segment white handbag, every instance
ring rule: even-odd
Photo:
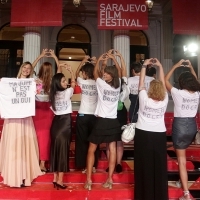
[[[137,103],[135,105],[135,106],[132,116],[131,123],[128,124],[121,127],[121,128],[123,131],[121,136],[121,140],[126,143],[128,143],[132,140],[133,140],[135,135],[135,131],[136,123],[132,123],[135,111],[137,104]],[[137,102],[138,99],[138,95],[137,97],[137,100],[135,101]]]
[[[195,137],[194,143],[197,145],[199,145],[200,143],[200,130],[198,130]]]
[[[135,129],[136,123],[129,123],[129,124],[122,126],[122,130],[123,130],[121,137],[121,140],[126,143],[128,143],[133,140],[133,139],[135,135]]]

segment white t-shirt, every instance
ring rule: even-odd
[[[72,108],[71,99],[70,99],[73,94],[74,89],[71,87],[63,91],[58,91],[55,98],[55,105],[56,111],[53,110],[52,107],[50,107],[54,113],[56,115],[60,115],[72,113]]]
[[[97,91],[96,84],[95,80],[90,80],[92,79],[86,80],[83,79],[79,77],[77,79],[77,83],[80,87],[82,92],[81,95],[81,102],[80,107],[78,113],[87,114],[94,114],[96,109],[97,103],[98,94]]]
[[[129,77],[128,80],[128,86],[130,89],[130,94],[136,95],[138,94],[139,84],[139,80],[140,76],[135,76],[133,77]],[[148,91],[150,82],[155,79],[153,77],[145,76],[145,80],[144,82],[146,90]]]
[[[172,97],[174,102],[174,117],[195,117],[198,109],[199,100],[199,96],[200,97],[198,92],[190,93],[188,91],[184,90],[180,90],[176,88],[172,87],[171,92]]]
[[[112,87],[103,80],[99,78],[97,78],[96,83],[98,94],[98,100],[97,107],[95,111],[95,115],[104,118],[117,118],[117,108],[119,97],[120,91],[120,87],[116,89]]]
[[[1,117],[4,118],[23,118],[36,115],[35,114],[35,100],[36,88],[36,84],[33,78],[23,78],[25,79],[19,78],[21,79],[13,78],[2,78],[0,82],[0,103]]]
[[[43,84],[41,80],[40,79],[36,79],[40,81],[37,83],[36,84],[36,90],[37,92],[36,97],[36,101],[44,102],[48,102],[49,100],[49,95],[44,92]]]
[[[120,100],[122,102],[124,102],[129,95],[130,94],[130,90],[127,84],[127,77],[122,77],[122,78],[124,81],[125,82],[121,85],[122,91],[121,90],[120,88],[121,93],[120,91],[119,101]]]
[[[164,119],[164,115],[167,107],[168,101],[168,95],[166,91],[165,99],[162,101],[155,101],[152,99],[148,97],[147,92],[146,90],[141,90],[139,94],[139,103],[138,120],[136,124],[136,128],[143,130],[150,131],[158,132],[162,132],[166,131],[166,129]]]

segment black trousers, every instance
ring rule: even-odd
[[[87,156],[89,144],[88,138],[91,133],[92,130],[96,120],[96,117],[93,115],[83,114],[85,115],[78,114],[76,120],[76,127],[75,146],[75,162],[76,168],[85,168],[86,166]],[[95,153],[95,160],[94,167],[97,167],[99,154],[99,145]]]
[[[135,200],[168,200],[168,189],[167,168],[167,160],[166,137],[166,132],[156,132],[144,131],[136,128],[134,142],[134,174],[135,178],[134,197]]]
[[[138,116],[137,111],[138,113],[139,105],[139,100],[138,95],[135,95],[131,94],[130,93],[129,98],[131,102],[131,104],[129,110],[129,119],[130,123],[131,121],[133,122],[137,122]]]

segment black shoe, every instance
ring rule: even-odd
[[[109,166],[106,170],[107,173],[109,170]]]
[[[20,186],[22,189],[22,187],[26,187],[24,183],[23,182]]]
[[[55,189],[57,184],[56,182],[52,182],[54,187]]]
[[[119,164],[117,164],[116,167],[116,171],[117,173],[121,173],[122,171],[122,166]]]
[[[61,185],[57,183],[56,184],[57,190],[59,190],[59,188],[62,189],[66,189],[68,187],[65,185]]]

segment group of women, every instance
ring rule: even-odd
[[[121,140],[121,126],[127,123],[127,112],[124,102],[130,92],[127,86],[126,66],[122,56],[118,51],[112,49],[102,55],[98,58],[85,56],[74,76],[72,68],[66,63],[59,64],[53,50],[44,49],[41,54],[33,64],[26,62],[22,64],[17,78],[28,78],[32,76],[33,70],[39,60],[43,57],[53,57],[58,65],[57,73],[53,76],[51,63],[45,62],[41,65],[38,76],[35,81],[37,85],[36,104],[36,116],[23,119],[5,119],[0,144],[0,171],[4,183],[12,187],[30,186],[32,180],[46,171],[45,161],[50,159],[50,171],[54,172],[53,185],[58,189],[64,189],[68,186],[63,184],[63,173],[69,171],[69,152],[71,137],[71,118],[72,108],[71,99],[75,86],[75,78],[81,89],[81,102],[77,117],[76,130],[75,167],[84,169],[83,171],[87,176],[84,189],[92,190],[92,175],[96,170],[98,158],[98,146],[102,143],[107,143],[108,175],[102,187],[112,189],[113,185],[113,174],[115,169],[118,173],[122,171],[121,163],[123,152],[123,144]],[[189,60],[186,66],[189,70],[180,74],[179,81],[180,89],[173,87],[169,80],[175,69],[182,66],[185,60],[181,60],[173,66],[171,70],[164,76],[163,67],[157,58],[145,59],[140,71],[138,91],[138,107],[134,144],[134,174],[135,178],[134,191],[134,199],[139,200],[168,200],[167,162],[166,139],[166,130],[164,116],[168,102],[168,92],[170,92],[174,101],[174,118],[172,136],[174,147],[176,151],[179,165],[180,177],[183,189],[183,195],[179,200],[190,199],[187,183],[186,156],[184,152],[194,139],[197,128],[195,118],[198,109],[200,85],[194,70]],[[158,79],[152,79],[147,89],[145,82],[146,68],[157,67],[159,72]],[[71,75],[71,85],[70,88],[62,71],[64,67]]]

